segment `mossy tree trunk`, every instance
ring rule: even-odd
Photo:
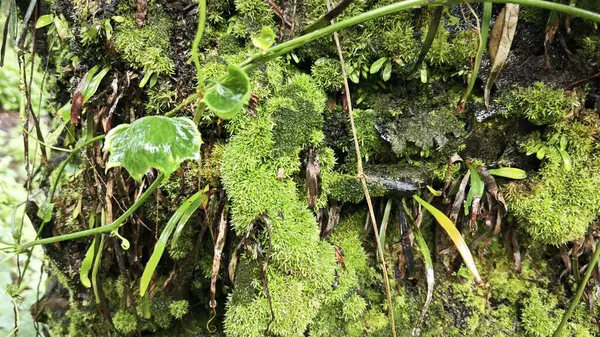
[[[393,206],[384,242],[398,335],[411,336],[426,299],[427,287],[422,252],[413,244],[414,216],[434,256],[436,282],[433,300],[419,332],[426,336],[550,336],[573,288],[571,280],[562,274],[561,256],[583,265],[591,250],[586,242],[595,240],[594,223],[600,213],[598,125],[600,47],[600,36],[590,23],[574,18],[544,50],[547,11],[523,8],[511,55],[493,91],[492,107],[486,111],[481,97],[491,62],[485,58],[470,104],[458,106],[479,45],[476,20],[466,5],[453,5],[443,13],[440,28],[418,73],[412,73],[433,11],[425,8],[382,18],[339,32],[356,109],[353,113],[379,222],[389,199]],[[252,102],[231,121],[223,121],[193,101],[175,114],[195,119],[204,141],[198,161],[187,161],[159,187],[118,232],[132,244],[124,251],[117,237],[106,235],[92,290],[81,285],[79,271],[94,236],[46,246],[52,273],[59,281],[39,302],[47,308],[37,316],[57,335],[78,336],[103,334],[174,336],[220,335],[235,336],[388,336],[390,327],[373,234],[366,225],[366,208],[358,179],[339,60],[330,38],[322,38],[252,71]],[[46,41],[38,50],[56,77],[53,103],[57,110],[75,96],[89,69],[111,67],[95,94],[79,109],[67,109],[55,116],[54,127],[64,129],[54,146],[67,147],[143,117],[168,113],[196,91],[196,70],[191,59],[191,45],[197,30],[197,3],[192,1],[55,0],[41,6],[67,26],[65,34],[48,26],[37,31],[37,39]],[[227,63],[238,63],[257,51],[250,40],[266,25],[275,30],[279,42],[298,36],[307,25],[325,13],[325,1],[208,0],[206,29],[199,49],[203,78],[216,79],[227,73]],[[107,157],[100,141],[78,153],[58,183],[52,218],[41,234],[47,237],[74,232],[118,218],[159,175],[150,169],[139,184],[122,168],[107,169]],[[529,171],[526,182],[497,178],[509,212],[499,211],[499,198],[487,192],[481,197],[481,208],[464,214],[462,201],[453,207],[457,195],[468,193],[465,165],[447,163],[456,153],[476,167],[514,166]],[[144,298],[139,296],[140,277],[157,241],[169,219],[186,198],[208,187],[208,201],[191,217],[175,245],[167,247]],[[419,192],[448,214],[456,213],[456,225],[470,245],[487,288],[477,287],[443,230],[409,198]],[[595,319],[582,302],[568,331],[575,336],[593,335]],[[355,1],[342,16],[347,17],[393,1]],[[47,193],[57,174],[49,167],[38,185]],[[212,270],[217,238],[224,239],[218,274]],[[52,307],[56,299],[69,296],[69,307]],[[30,204],[28,214],[35,226],[38,205]],[[441,198],[428,194],[427,185],[444,192]],[[481,18],[481,6],[473,5],[474,14]],[[411,215],[403,212],[403,198]],[[581,4],[591,10],[596,4]]]

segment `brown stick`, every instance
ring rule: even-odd
[[[358,177],[361,181],[363,190],[368,207],[371,220],[371,223],[375,236],[378,253],[381,259],[382,272],[385,285],[389,316],[392,330],[392,336],[396,337],[395,320],[394,321],[393,305],[389,281],[383,250],[380,243],[380,236],[377,226],[377,222],[374,211],[363,168],[361,152],[360,151],[356,128],[354,122],[352,105],[350,92],[341,45],[338,34],[334,33],[333,35],[336,45],[340,61],[341,69],[344,82],[345,97],[347,103],[350,122],[356,152]],[[332,8],[329,0],[325,0],[328,10]]]

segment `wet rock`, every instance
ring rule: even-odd
[[[385,195],[389,195],[399,197],[409,196],[417,192],[419,188],[424,187],[429,176],[428,172],[424,169],[419,167],[411,166],[383,165],[367,166],[364,171],[367,177],[367,184],[374,190],[376,194]]]

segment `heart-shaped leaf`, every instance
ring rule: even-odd
[[[275,34],[271,27],[267,26],[263,26],[260,33],[257,37],[252,37],[252,41],[253,45],[260,49],[264,51],[271,47],[275,41]]]
[[[228,76],[220,82],[216,82],[214,86],[208,89],[204,98],[207,105],[219,118],[226,119],[230,119],[236,116],[244,105],[248,103],[250,96],[250,81],[245,71],[238,66],[230,64],[228,68]]]
[[[160,116],[148,116],[137,120],[131,124],[122,124],[113,129],[107,134],[104,150],[110,152],[107,168],[123,166],[135,180],[140,181],[146,171],[150,168],[155,168],[168,175],[177,170],[183,161],[189,159],[198,159],[202,140],[196,126],[190,119],[181,117],[175,118]]]

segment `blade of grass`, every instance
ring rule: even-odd
[[[185,225],[182,220],[187,221],[191,215],[201,204],[205,200],[206,195],[203,191],[199,191],[184,201],[171,217],[156,243],[152,254],[143,272],[140,282],[140,296],[144,297],[149,284],[167,245],[168,241],[176,227]]]
[[[481,64],[483,56],[487,43],[489,32],[490,24],[492,13],[492,2],[484,2],[483,7],[483,15],[480,32],[479,33],[479,45],[472,73],[469,81],[469,85],[463,96],[461,100],[461,106],[465,106],[469,96],[474,87],[478,74]],[[477,17],[472,9],[469,5],[469,8],[477,20]]]
[[[428,31],[424,42],[417,60],[409,73],[412,74],[419,68],[421,64],[424,60],[431,47],[437,33],[441,19],[444,7],[440,6],[435,8],[434,9],[432,17],[430,21]]]
[[[338,34],[334,31],[333,36],[340,61],[340,65],[344,84],[345,95],[353,138],[357,160],[357,164],[358,178],[360,179],[365,197],[368,206],[371,223],[375,236],[378,253],[381,259],[382,274],[384,281],[388,307],[388,311],[391,328],[392,337],[396,337],[396,332],[392,298],[388,274],[379,232],[372,202],[368,188],[363,168],[362,160],[357,133],[354,121],[351,97],[342,49]],[[329,0],[325,0],[329,10],[331,6]],[[336,24],[332,24],[329,28]]]

